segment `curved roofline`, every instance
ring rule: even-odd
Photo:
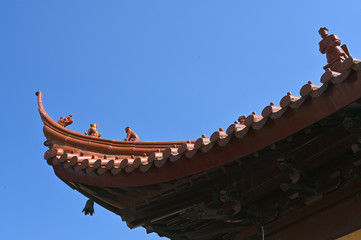
[[[335,113],[356,101],[360,101],[361,95],[361,60],[350,59],[346,64],[345,70],[342,74],[334,72],[327,72],[321,76],[322,86],[316,86],[310,81],[300,89],[300,96],[293,96],[290,92],[280,100],[280,108],[272,103],[264,108],[261,116],[254,113],[245,118],[244,122],[231,124],[225,132],[222,128],[213,133],[210,138],[201,137],[193,143],[184,143],[178,147],[167,147],[163,152],[153,152],[149,156],[124,159],[102,160],[103,163],[115,161],[109,168],[103,167],[96,171],[89,165],[89,171],[79,171],[78,167],[69,167],[58,163],[52,164],[52,157],[58,158],[59,153],[49,153],[44,156],[53,167],[57,176],[64,180],[105,187],[121,187],[142,186],[165,182],[210,170],[252,154],[257,153],[265,148],[270,147],[317,122]],[[90,151],[101,149],[103,154],[108,154],[103,151],[116,149],[124,151],[133,147],[119,141],[111,140],[97,139],[77,133],[76,134],[69,130],[60,129],[53,120],[48,122],[44,113],[44,132],[49,140],[49,133],[51,138],[60,134],[49,131],[61,131],[69,136],[61,145],[74,146],[79,142],[86,143]],[[147,144],[149,151],[151,143],[160,146],[159,142],[133,143],[135,151],[140,150],[141,144]],[[42,111],[41,106],[38,111]]]
[[[163,150],[168,147],[179,146],[188,141],[140,141],[136,142],[130,141],[124,141],[100,138],[94,136],[90,136],[77,132],[71,130],[64,127],[52,119],[45,110],[43,105],[42,92],[39,91],[35,93],[38,98],[39,113],[44,124],[43,130],[47,140],[55,144],[65,145],[79,148],[83,150],[89,150],[103,153],[104,154],[114,154],[137,155],[147,154],[158,151],[158,149]]]

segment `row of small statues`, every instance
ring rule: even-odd
[[[125,137],[124,141],[135,141],[133,142],[139,141],[139,137],[134,131],[133,132],[129,126],[125,128],[125,132],[127,133],[126,139]],[[101,137],[102,134],[98,132],[97,127],[98,129],[98,125],[95,123],[91,123],[90,126],[89,130],[86,132],[85,131],[85,135],[93,136],[97,137]],[[66,117],[61,117],[59,121],[58,122],[61,126],[65,127],[73,123],[73,119],[70,118],[74,115],[71,114]]]

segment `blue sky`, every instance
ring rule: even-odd
[[[336,33],[347,46],[354,57],[361,58],[361,38],[359,13],[361,1],[259,1],[177,1],[173,0],[73,1],[0,0],[0,70],[2,113],[0,122],[3,129],[1,141],[0,208],[0,226],[2,239],[131,239],[162,239],[154,234],[147,235],[142,227],[130,231],[120,217],[97,206],[93,217],[84,216],[81,211],[87,199],[77,192],[72,190],[56,177],[52,169],[42,158],[46,149],[43,144],[42,124],[38,113],[35,92],[42,91],[45,109],[53,119],[73,113],[74,124],[67,128],[83,133],[87,130],[90,123],[97,122],[103,138],[124,139],[126,126],[131,126],[143,141],[188,140],[198,139],[203,133],[209,136],[220,127],[226,128],[241,115],[248,115],[255,111],[260,114],[263,108],[273,100],[277,105],[282,97],[289,91],[297,96],[301,87],[309,81],[318,84],[327,58],[318,52],[318,43],[321,39],[317,32],[320,27],[328,27],[331,33]]]

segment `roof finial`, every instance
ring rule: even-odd
[[[71,114],[66,117],[60,117],[60,120],[58,122],[61,126],[65,127],[73,123],[73,119],[70,118],[74,115]]]
[[[346,44],[340,47],[341,41],[336,34],[333,34],[329,35],[328,29],[325,27],[319,29],[319,33],[322,38],[322,39],[319,43],[319,50],[322,54],[326,54],[328,64],[322,68],[326,69],[329,68],[333,71],[342,73],[343,71],[341,66],[344,61],[348,58],[350,57]]]

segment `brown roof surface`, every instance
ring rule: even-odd
[[[281,99],[279,107],[272,103],[264,108],[260,116],[254,113],[246,117],[244,122],[231,124],[226,131],[220,129],[212,134],[210,138],[203,137],[193,141],[145,142],[129,142],[99,138],[82,134],[65,128],[49,117],[43,107],[41,92],[37,92],[40,115],[44,124],[44,132],[50,149],[45,153],[44,157],[50,165],[53,165],[56,173],[60,178],[75,181],[102,186],[139,186],[168,181],[219,166],[250,154],[255,154],[264,147],[271,147],[279,141],[286,138],[357,100],[361,97],[361,81],[355,81],[358,77],[351,77],[353,71],[360,72],[361,64],[357,59],[350,58],[342,64],[344,69],[342,74],[334,72],[326,72],[321,78],[322,85],[318,86],[309,81],[300,90],[300,96],[295,96],[289,93]]]

